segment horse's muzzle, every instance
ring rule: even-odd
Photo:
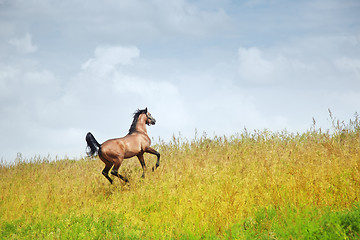
[[[154,118],[148,119],[151,120],[147,122],[147,125],[151,126],[149,125],[155,125],[156,121]]]

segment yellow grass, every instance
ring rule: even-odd
[[[155,172],[147,171],[145,179],[141,179],[141,169],[137,158],[125,160],[119,172],[128,177],[131,183],[126,184],[116,178],[112,186],[101,174],[103,163],[98,159],[61,160],[55,161],[40,160],[27,163],[21,160],[14,166],[0,166],[0,222],[11,222],[21,220],[22,224],[33,224],[49,219],[53,221],[75,217],[89,216],[95,221],[100,221],[110,215],[119,218],[117,224],[121,224],[138,237],[159,238],[178,238],[185,233],[192,233],[200,236],[210,230],[220,236],[233,225],[251,217],[259,208],[268,207],[280,208],[290,206],[297,208],[316,207],[320,208],[329,207],[334,210],[346,209],[360,200],[360,132],[357,124],[351,123],[347,126],[336,128],[333,134],[319,130],[311,130],[303,134],[294,134],[285,132],[273,133],[266,131],[244,132],[229,138],[223,137],[207,138],[206,135],[190,141],[178,138],[169,143],[161,143],[154,147],[161,153],[161,166]],[[149,169],[155,165],[155,157],[144,155]]]

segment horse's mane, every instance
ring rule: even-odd
[[[138,119],[140,115],[141,114],[145,113],[145,114],[147,113],[147,109],[143,109],[143,110],[138,109],[134,114],[133,121],[129,130],[129,133],[127,134],[130,134],[134,132],[135,130],[136,132],[136,126]]]

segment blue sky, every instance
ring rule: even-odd
[[[148,128],[149,135],[156,139],[170,140],[173,134],[193,139],[196,129],[200,134],[204,131],[211,135],[231,135],[244,130],[265,129],[276,131],[286,129],[292,132],[301,132],[311,128],[313,116],[319,128],[330,128],[329,107],[338,119],[348,121],[360,108],[360,2],[330,0],[300,1],[260,0],[238,1],[223,0],[217,1],[155,0],[151,1],[129,0],[84,1],[22,0],[0,0],[0,145],[0,158],[8,162],[13,161],[19,151],[26,158],[41,155],[79,157],[85,154],[85,134],[90,130],[100,142],[125,135],[132,121],[132,114],[136,109],[147,107],[157,120],[157,124]]]

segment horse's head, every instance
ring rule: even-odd
[[[134,116],[132,124],[129,130],[129,134],[130,134],[136,131],[140,131],[146,132],[146,128],[145,124],[149,125],[153,125],[157,122],[156,121],[151,115],[148,111],[146,107],[145,109],[141,110],[138,109],[134,114]]]
[[[150,111],[149,113],[146,107],[145,112],[147,118],[146,120],[146,124],[150,126],[151,125],[155,125],[156,121],[155,118],[153,118],[151,114],[150,115]]]

